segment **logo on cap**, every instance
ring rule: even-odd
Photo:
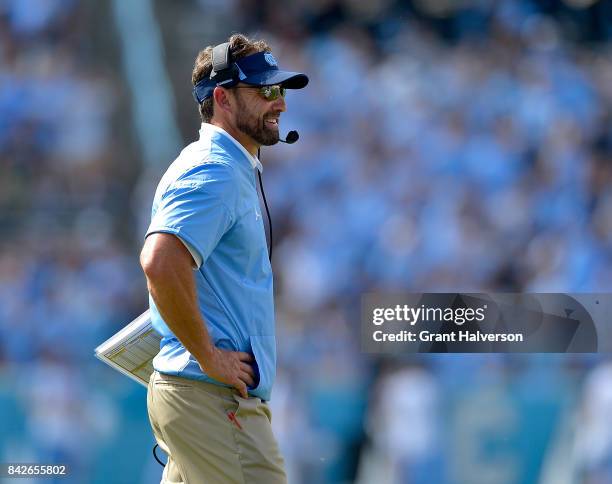
[[[271,66],[277,66],[277,62],[273,55],[271,53],[267,52],[264,55],[264,57],[267,63]]]

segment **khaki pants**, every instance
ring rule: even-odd
[[[168,461],[164,470],[161,483],[212,484],[287,484],[283,461],[271,428],[271,414],[267,404],[255,397],[245,399],[237,395],[235,390],[208,383],[153,372],[148,387],[147,404],[149,417],[155,437],[160,447],[168,456]]]

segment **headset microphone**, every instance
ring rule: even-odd
[[[285,140],[281,139],[279,139],[279,141],[287,144],[292,144],[299,140],[299,135],[297,131],[293,130],[287,134],[287,135]]]

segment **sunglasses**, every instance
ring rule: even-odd
[[[234,88],[242,88],[257,89],[258,94],[266,100],[269,101],[273,101],[285,96],[286,89],[278,85],[270,85],[268,86],[262,86],[258,88],[255,86],[234,86]]]

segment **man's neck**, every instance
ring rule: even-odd
[[[255,156],[257,152],[258,146],[251,138],[235,128],[222,121],[218,120],[212,120],[210,123],[214,125],[223,129],[239,143],[253,156]]]

